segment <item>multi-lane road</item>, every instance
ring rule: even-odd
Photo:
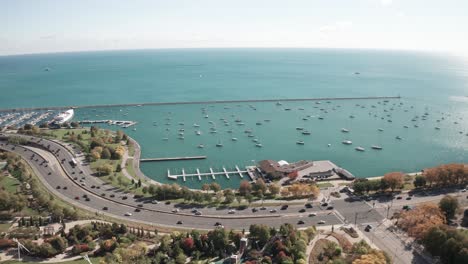
[[[252,223],[263,224],[270,226],[278,226],[284,223],[289,223],[304,227],[318,224],[322,221],[327,225],[336,225],[342,223],[335,210],[327,210],[315,202],[312,208],[307,208],[303,205],[289,205],[288,209],[281,210],[281,206],[268,206],[262,211],[260,207],[256,213],[249,208],[240,210],[226,208],[222,209],[213,208],[195,208],[191,206],[161,202],[153,204],[150,199],[137,199],[132,194],[122,192],[117,188],[107,184],[91,173],[89,166],[82,162],[78,154],[70,152],[69,148],[59,142],[27,136],[23,136],[30,142],[27,146],[14,145],[7,143],[8,134],[3,134],[0,138],[0,148],[13,152],[23,157],[31,166],[49,190],[75,206],[114,217],[148,224],[184,228],[210,229],[214,228],[217,221],[227,228],[241,229],[248,228]],[[71,163],[72,158],[80,163],[74,167]],[[192,211],[198,209],[203,215],[195,215]],[[313,212],[317,216],[308,216]],[[132,216],[125,216],[128,212]],[[183,224],[178,224],[179,220]]]

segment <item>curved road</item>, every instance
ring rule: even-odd
[[[303,227],[315,225],[322,220],[328,225],[342,223],[333,211],[324,210],[315,204],[313,209],[307,209],[302,205],[290,205],[288,209],[282,211],[279,206],[269,207],[265,210],[260,210],[254,214],[250,208],[243,210],[235,210],[235,214],[228,214],[229,209],[199,208],[203,215],[197,216],[192,213],[193,207],[161,203],[152,205],[151,200],[134,198],[132,194],[126,194],[114,187],[103,182],[97,177],[92,175],[89,166],[81,161],[83,159],[82,154],[71,153],[68,148],[61,143],[50,140],[15,134],[0,134],[0,148],[13,152],[23,157],[35,171],[49,190],[68,202],[90,211],[101,213],[117,218],[148,224],[170,227],[184,228],[211,229],[215,227],[215,223],[219,222],[227,228],[240,229],[248,229],[250,225],[254,223],[277,227],[284,223],[289,223]],[[11,145],[7,141],[8,136],[20,136],[25,138],[30,142],[28,146]],[[70,163],[73,157],[80,163],[74,168]],[[307,216],[313,212],[318,215],[313,217]],[[276,214],[269,212],[273,209],[277,210]],[[171,212],[176,208],[180,211],[176,213]],[[297,224],[301,220],[305,224]],[[303,213],[298,211],[305,208]],[[131,212],[131,216],[124,215]],[[179,220],[183,224],[176,224]],[[82,195],[87,195],[88,200]],[[107,206],[107,210],[102,209]]]

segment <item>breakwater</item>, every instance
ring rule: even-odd
[[[205,159],[208,157],[206,156],[189,156],[185,157],[176,157],[158,158],[145,158],[138,160],[141,162],[166,161],[170,161],[187,160]]]
[[[139,103],[117,104],[84,105],[76,106],[71,105],[67,106],[42,107],[20,108],[0,109],[0,112],[27,111],[40,110],[58,110],[65,109],[94,108],[117,107],[139,107],[147,105],[172,105],[205,104],[221,104],[244,103],[267,102],[279,102],[277,101],[286,102],[313,101],[357,100],[383,100],[400,99],[400,96],[370,96],[368,97],[334,97],[312,98],[304,98],[260,99],[229,100],[198,101],[165,102],[155,102]]]

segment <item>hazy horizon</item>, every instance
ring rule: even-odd
[[[151,1],[147,0],[131,1],[95,1],[20,0],[0,2],[0,55],[10,55],[90,51],[205,48],[307,48],[330,49],[363,49],[417,51],[468,55],[468,33],[464,25],[468,24],[464,10],[468,10],[468,2],[460,0],[437,1],[411,0],[354,0],[318,1],[299,0],[291,2],[281,1],[249,1],[245,0],[231,1],[202,0],[195,2],[183,0],[167,1]]]

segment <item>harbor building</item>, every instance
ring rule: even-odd
[[[303,178],[312,178],[318,180],[326,179],[328,180],[345,178],[347,180],[353,180],[354,176],[346,170],[339,167],[329,160],[317,161],[311,161],[303,160],[291,163],[284,160],[277,161],[271,160],[261,160],[258,165],[259,169],[268,177],[274,179],[280,179],[286,177],[291,177],[300,180]]]

